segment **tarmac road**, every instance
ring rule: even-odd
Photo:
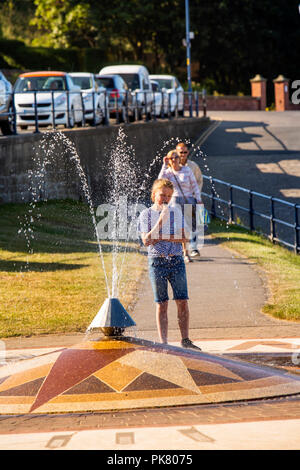
[[[204,174],[241,187],[294,204],[300,204],[300,111],[280,112],[223,112],[219,111],[208,113],[213,123],[211,131],[197,142],[204,154],[192,157],[200,164]],[[287,204],[283,204],[276,201],[274,205],[274,217],[282,220],[291,224],[295,223],[295,207]],[[295,240],[295,228],[276,223],[274,235],[294,246]],[[253,210],[267,215],[271,213],[271,199],[253,196]],[[244,207],[249,208],[249,198],[248,193],[233,189],[233,201]],[[270,221],[260,216],[254,215],[255,228],[260,228],[266,233],[270,233]],[[215,182],[214,191],[221,199],[228,200],[229,196],[228,187]],[[249,216],[245,211],[235,208],[233,213],[242,220],[244,225],[250,226]],[[228,218],[228,208],[226,204],[218,203],[217,214]],[[205,179],[204,186],[204,192],[211,194],[211,182]],[[300,221],[300,207],[297,212]]]
[[[201,145],[201,149],[207,156],[208,173],[214,177],[264,194],[288,200],[293,203],[300,203],[300,111],[279,112],[249,111],[238,112],[224,111],[207,112],[212,121],[216,120],[220,123]]]

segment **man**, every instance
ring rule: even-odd
[[[176,149],[179,156],[181,165],[185,166],[188,165],[193,172],[199,187],[200,195],[202,191],[203,182],[203,178],[202,173],[199,166],[193,161],[188,159],[189,151],[188,146],[182,142],[177,144]],[[200,253],[197,248],[197,237],[190,240],[190,247],[191,251],[190,254],[191,258],[195,258],[200,256]]]

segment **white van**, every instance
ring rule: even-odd
[[[151,115],[152,106],[153,98],[152,88],[149,76],[149,73],[146,67],[141,65],[116,65],[112,66],[107,66],[103,68],[99,71],[99,75],[110,74],[118,74],[123,78],[133,95],[133,103],[137,103],[139,113],[139,117],[141,117],[141,114],[146,114]]]

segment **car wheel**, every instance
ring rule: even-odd
[[[8,113],[11,113],[6,121],[0,121],[0,128],[4,136],[5,135],[10,135],[14,134],[13,119],[14,121],[13,113],[13,109],[11,105],[8,110]]]
[[[20,128],[23,130],[27,130],[28,128],[28,126],[26,125],[20,125]]]

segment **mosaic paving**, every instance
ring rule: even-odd
[[[286,395],[300,393],[300,378],[274,369],[262,367],[200,352],[195,352],[172,346],[165,346],[148,341],[125,337],[118,339],[88,341],[82,342],[70,348],[48,352],[39,356],[4,365],[0,369],[0,414],[81,412],[159,407],[193,404],[202,404]]]

